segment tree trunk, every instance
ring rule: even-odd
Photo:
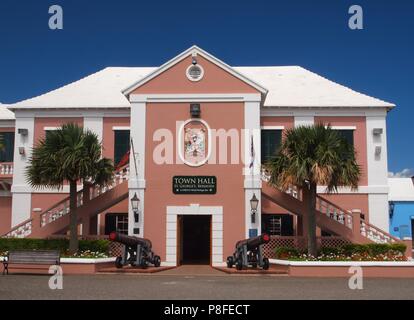
[[[307,240],[308,254],[309,254],[315,257],[317,256],[317,252],[316,229],[316,216],[315,214],[316,204],[317,186],[314,184],[310,184],[309,188],[304,188],[304,192],[307,193],[305,198],[306,200],[308,221],[307,226],[308,230],[307,235]]]
[[[69,253],[72,254],[76,253],[78,250],[79,243],[78,242],[78,234],[77,211],[77,181],[70,181],[70,234]]]

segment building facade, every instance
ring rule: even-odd
[[[0,160],[0,180],[2,188],[0,200],[1,217],[0,234],[8,236],[44,237],[68,232],[68,189],[65,185],[62,190],[32,189],[25,179],[25,169],[32,148],[47,132],[67,123],[76,123],[95,132],[103,142],[103,156],[113,159],[119,170],[113,188],[103,190],[96,187],[86,197],[80,185],[79,223],[82,234],[107,234],[113,230],[151,239],[155,252],[161,256],[164,265],[174,265],[187,262],[201,261],[215,265],[222,265],[238,240],[264,232],[281,236],[304,235],[306,217],[301,216],[299,192],[284,193],[270,188],[261,173],[261,164],[276,152],[282,140],[284,130],[298,126],[319,123],[332,126],[354,145],[362,172],[358,190],[341,189],[335,194],[326,194],[324,186],[318,186],[318,220],[319,234],[342,236],[356,242],[390,239],[385,230],[389,230],[388,201],[386,117],[394,105],[351,90],[300,67],[232,67],[194,45],[158,68],[107,68],[78,81],[43,95],[8,106],[16,118],[0,120],[0,132],[6,133],[6,148]],[[132,207],[131,199],[136,195],[139,200],[138,210]],[[252,198],[260,200],[257,209],[252,211]],[[122,166],[128,157],[130,165]]]
[[[390,234],[401,239],[410,238],[412,239],[414,227],[414,177],[412,178],[389,178],[389,185],[390,189],[389,196],[389,204]]]

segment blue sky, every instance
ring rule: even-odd
[[[414,145],[413,138],[414,110],[411,104],[414,87],[414,0],[372,0],[368,1],[322,0],[298,0],[280,1],[274,0],[144,1],[122,0],[113,1],[93,0],[57,0],[51,1],[35,0],[0,0],[0,102],[10,103],[41,94],[78,79],[107,66],[154,66],[159,65],[195,43],[231,65],[300,65],[356,90],[397,104],[397,108],[389,114],[388,125],[389,170],[395,172],[414,168]],[[52,32],[48,27],[48,8],[54,4],[62,5],[64,12],[64,30]],[[364,30],[353,31],[348,28],[348,8],[354,4],[361,5],[364,10]]]

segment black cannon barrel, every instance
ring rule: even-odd
[[[112,241],[121,243],[127,246],[134,247],[138,245],[139,244],[147,248],[147,249],[151,249],[152,248],[152,244],[150,240],[133,236],[129,236],[119,233],[115,232],[111,232],[108,238]]]
[[[247,249],[250,250],[254,249],[263,244],[265,244],[269,242],[270,240],[270,236],[267,234],[262,234],[262,235],[255,237],[239,241],[236,244],[236,248],[239,248],[240,246],[247,245]]]

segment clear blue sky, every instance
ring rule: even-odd
[[[414,110],[412,104],[414,89],[414,0],[372,0],[368,1],[322,0],[291,0],[287,1],[269,0],[148,1],[119,0],[115,1],[93,0],[56,0],[52,1],[36,0],[0,0],[0,102],[10,103],[41,94],[78,79],[107,66],[158,66],[195,43],[231,65],[300,65],[356,90],[395,103],[398,107],[390,113],[388,120],[389,169],[394,172],[414,168]],[[348,27],[348,9],[353,3],[363,6],[365,28],[361,31],[351,31]],[[48,27],[49,5],[60,4],[64,11],[64,31],[51,31]]]

